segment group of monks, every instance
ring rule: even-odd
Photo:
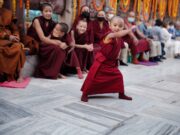
[[[149,51],[150,47],[150,42],[134,25],[135,14],[131,11],[127,18],[123,19],[117,16],[110,14],[106,15],[104,11],[100,11],[98,12],[95,20],[91,20],[89,8],[88,6],[81,6],[80,14],[76,19],[70,31],[66,23],[57,23],[52,20],[53,7],[48,3],[43,3],[41,7],[42,15],[34,18],[31,25],[27,31],[27,35],[20,39],[18,30],[12,19],[12,11],[3,8],[3,0],[0,0],[0,76],[6,78],[4,79],[9,81],[15,79],[20,82],[23,78],[21,72],[26,59],[25,54],[26,50],[30,54],[38,54],[38,64],[35,71],[35,77],[45,78],[49,79],[66,78],[63,74],[71,72],[77,72],[78,78],[83,79],[83,72],[89,72],[81,89],[83,92],[81,100],[87,103],[88,99],[88,95],[106,93],[119,93],[119,98],[121,99],[132,100],[132,98],[125,95],[124,90],[123,77],[121,73],[118,69],[118,60],[120,59],[121,49],[125,48],[125,42],[128,44],[132,55],[132,63],[137,64],[141,61],[146,61],[143,56],[143,53]],[[136,54],[140,54],[138,59]]]

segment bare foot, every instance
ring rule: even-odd
[[[90,71],[86,69],[85,72],[88,73]]]
[[[82,71],[83,75],[84,74],[88,73],[86,71]]]
[[[83,74],[87,74],[89,71],[86,69],[85,68],[82,72]]]
[[[20,77],[17,79],[17,83],[22,83],[24,79],[22,78],[24,77]]]
[[[79,79],[83,79],[84,78],[82,73],[78,73],[80,74],[77,74]]]
[[[81,67],[76,67],[77,73],[77,75],[79,79],[83,79],[83,74],[80,68]]]
[[[61,74],[58,74],[58,79],[66,79],[67,77]]]

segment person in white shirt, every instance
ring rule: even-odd
[[[165,44],[166,51],[169,50],[171,55],[172,53],[174,56],[174,58],[178,58],[179,60],[180,56],[180,42],[176,41],[177,40],[172,40],[172,34],[169,33],[167,29],[167,25],[164,21],[163,23],[162,30],[162,37],[163,41]]]

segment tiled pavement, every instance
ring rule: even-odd
[[[110,94],[91,96],[88,103],[84,103],[80,101],[81,94],[80,90],[83,80],[76,79],[76,76],[72,76],[65,80],[32,79],[29,85],[26,89],[18,89],[4,88],[0,87],[0,135],[180,135],[180,60],[169,59],[156,66],[148,67],[140,65],[130,65],[127,67],[120,67],[124,77],[126,93],[133,97],[133,101],[129,101],[119,100],[117,94]]]

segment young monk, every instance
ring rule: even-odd
[[[33,20],[31,25],[27,32],[27,35],[31,37],[37,41],[37,42],[42,43],[42,42],[48,44],[61,45],[61,42],[58,40],[53,40],[49,38],[48,37],[52,31],[56,24],[52,19],[53,9],[51,4],[47,3],[43,3],[41,6],[41,10],[42,16],[37,17]],[[65,49],[68,46],[64,46]]]
[[[77,73],[77,75],[79,79],[83,79],[83,76],[82,71],[80,65],[80,61],[79,63],[78,57],[74,49],[75,47],[74,33],[72,36],[71,33],[67,34],[66,34],[68,30],[68,25],[64,23],[59,23],[62,24],[60,25],[65,27],[62,27],[62,28],[61,31],[66,31],[66,32],[63,37],[61,33],[61,35],[59,39],[59,40],[64,43],[69,47],[65,50],[66,52],[66,57],[64,61],[64,66],[62,70],[61,71],[67,67],[68,68],[75,68]],[[61,75],[60,73],[60,77],[63,77],[62,73]],[[65,71],[68,72],[68,70]]]
[[[90,10],[88,6],[87,5],[83,5],[85,6],[82,6],[80,10],[80,14],[75,20],[72,27],[72,30],[75,30],[78,22],[80,20],[86,20],[87,22],[87,27],[88,39],[90,44],[93,43],[94,43],[94,37],[93,32],[94,28],[93,25],[93,21],[91,21],[90,14]],[[94,56],[93,57],[93,52],[89,52],[88,55],[87,65],[88,69],[89,69],[93,62]]]
[[[42,43],[40,44],[39,57],[39,62],[35,73],[36,77],[52,79],[57,79],[58,77],[63,78],[65,78],[66,77],[61,74],[60,75],[60,70],[65,59],[66,53],[65,49],[59,45],[50,44]],[[52,32],[49,36],[50,39],[58,40],[61,41],[61,45],[66,44],[65,42],[66,38],[66,35],[68,31],[68,27],[67,24],[63,23],[57,23],[54,28]],[[64,39],[64,42],[61,40]]]
[[[76,27],[75,31],[71,31],[74,32],[75,46],[75,51],[79,61],[81,69],[83,72],[87,72],[87,62],[88,52],[93,51],[93,44],[90,44],[90,43],[87,31],[87,21],[83,20],[79,20]]]
[[[23,80],[22,74],[21,73],[23,66],[25,62],[25,56],[23,44],[20,42],[20,38],[19,33],[17,26],[13,23],[12,17],[12,13],[10,10],[3,8],[4,0],[0,0],[0,76],[5,76],[5,78],[9,81],[13,80],[17,80],[17,82],[22,82]]]
[[[122,18],[116,16],[114,17],[113,17],[110,23],[110,31],[105,34],[104,37],[101,42],[102,49],[97,53],[95,60],[82,87],[81,90],[83,93],[81,99],[81,101],[88,102],[88,95],[98,94],[109,93],[119,93],[119,98],[122,99],[128,100],[132,100],[132,98],[125,95],[124,90],[124,88],[123,77],[121,73],[118,69],[118,66],[117,61],[120,50],[123,43],[123,39],[119,38],[131,32],[135,27],[132,28],[127,30],[121,30],[121,26],[123,26],[124,22]]]

